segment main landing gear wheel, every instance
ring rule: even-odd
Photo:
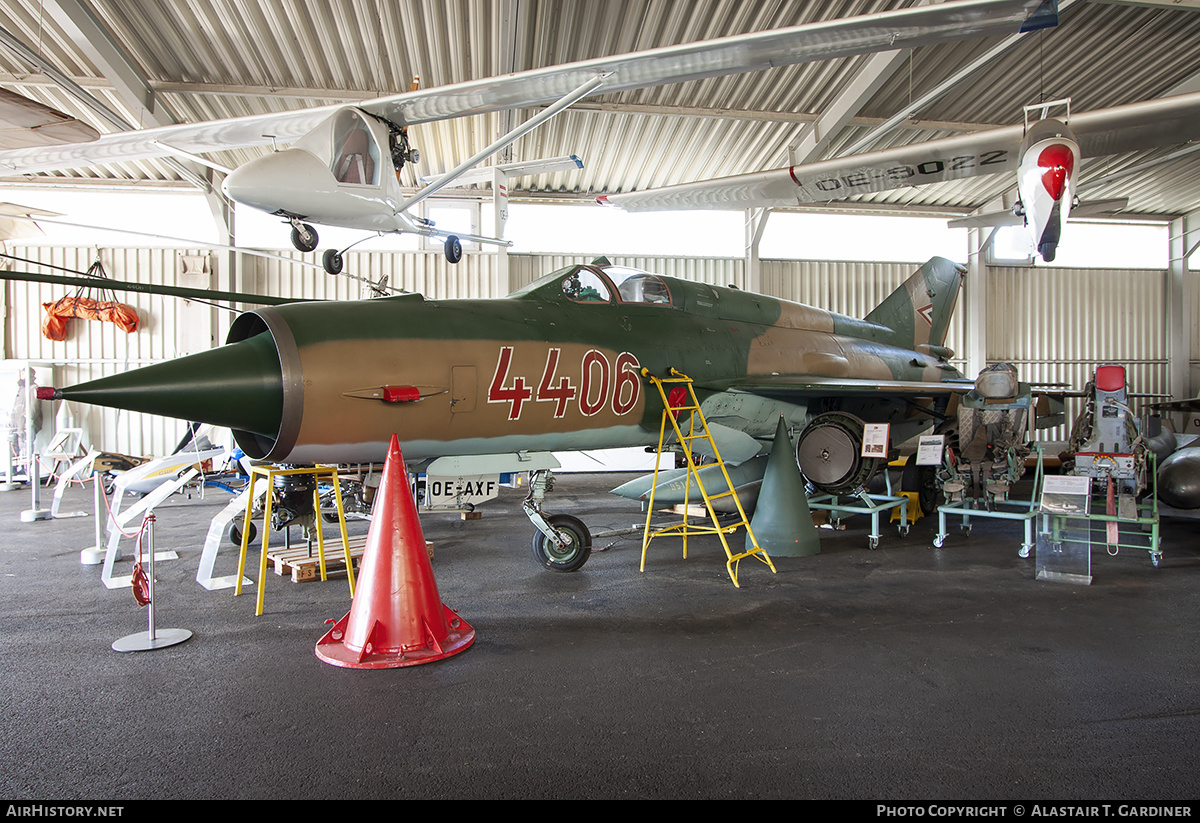
[[[232,544],[240,547],[242,544],[242,525],[240,519],[236,519],[229,524],[227,531],[228,538]],[[257,528],[252,520],[249,526],[247,544],[251,544],[257,539]]]
[[[319,242],[316,230],[311,226],[307,224],[302,224],[299,226],[293,226],[291,233],[291,242],[296,249],[302,252],[313,252],[317,247]]]
[[[446,238],[444,246],[444,250],[446,258],[450,263],[454,264],[459,262],[463,255],[463,251],[460,239],[457,236],[451,235]]]
[[[541,531],[534,533],[532,544],[533,554],[540,564],[549,570],[561,572],[575,572],[585,564],[591,553],[591,536],[583,521],[570,515],[559,514],[548,517],[547,521],[565,543],[561,549],[556,548]]]
[[[327,273],[334,275],[340,274],[343,268],[344,260],[341,254],[335,249],[329,249],[324,253],[323,260],[323,267]]]

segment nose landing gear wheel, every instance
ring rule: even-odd
[[[315,229],[306,223],[299,226],[293,226],[291,233],[291,241],[294,247],[299,251],[308,253],[315,250],[318,245],[318,235]]]
[[[590,556],[591,548],[591,538],[590,533],[584,523],[573,516],[560,514],[548,517],[547,521],[565,543],[561,549],[557,548],[539,531],[534,534],[532,544],[533,554],[540,564],[549,570],[563,572],[573,572],[582,567]]]

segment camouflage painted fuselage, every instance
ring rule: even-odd
[[[774,382],[804,376],[875,381],[939,381],[948,374],[944,361],[914,348],[941,336],[916,310],[896,315],[897,330],[738,290],[653,276],[655,303],[625,280],[618,286],[602,269],[568,267],[505,299],[427,301],[417,295],[334,305],[310,303],[260,310],[240,318],[230,336],[233,341],[267,327],[280,354],[284,391],[280,427],[271,448],[256,455],[276,461],[378,461],[393,431],[399,434],[409,460],[446,455],[587,449],[651,444],[657,437],[663,407],[656,390],[640,376],[641,368],[665,376],[672,367],[692,377],[705,394],[752,381]],[[917,309],[934,304],[921,277],[916,298]],[[562,286],[584,274],[583,292],[570,295]],[[911,345],[895,346],[897,336]]]
[[[802,419],[810,405],[866,404],[888,420],[917,389],[900,384],[931,383],[961,376],[947,365],[941,345],[961,280],[961,267],[935,257],[863,321],[751,293],[613,267],[571,266],[500,300],[426,300],[417,295],[347,303],[299,303],[247,312],[235,321],[226,347],[62,391],[61,396],[231,426],[247,454],[276,462],[363,462],[383,460],[391,434],[399,434],[407,459],[648,445],[657,442],[663,405],[655,388],[641,376],[642,369],[664,377],[673,368],[690,376],[719,421],[768,440],[780,412]]]

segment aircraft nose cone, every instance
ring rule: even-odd
[[[1074,158],[1072,152],[1066,145],[1056,144],[1045,148],[1038,157],[1038,167],[1043,170],[1042,181],[1048,193],[1056,200],[1061,200],[1068,180],[1073,171]]]
[[[207,351],[125,372],[55,391],[54,398],[124,409],[206,423],[270,437],[277,436],[281,425],[283,402],[283,380],[279,355],[270,333],[262,333],[251,338]]]
[[[271,213],[283,212],[289,214],[304,215],[307,202],[327,188],[327,179],[332,176],[323,163],[308,151],[293,148],[275,152],[244,164],[228,175],[222,184],[222,192],[234,202]]]

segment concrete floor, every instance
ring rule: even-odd
[[[166,798],[581,798],[1187,799],[1200,794],[1200,546],[1193,521],[1165,525],[1163,565],[1155,570],[1144,552],[1094,553],[1091,587],[1037,582],[1032,559],[1018,558],[1019,526],[980,520],[969,538],[953,533],[942,550],[931,547],[937,518],[920,520],[905,540],[889,529],[877,551],[867,550],[867,518],[853,518],[844,532],[823,531],[820,556],[776,559],[777,575],[753,560],[742,563],[740,590],[731,585],[716,538],[692,542],[688,560],[680,558],[677,541],[655,541],[645,573],[639,573],[640,538],[608,539],[579,574],[551,574],[534,564],[520,492],[508,490],[473,523],[442,513],[422,517],[442,598],[477,629],[475,646],[441,663],[390,670],[346,670],[323,663],[312,651],[326,619],[341,617],[350,607],[345,579],[297,584],[268,573],[265,616],[254,617],[254,593],[207,592],[194,581],[207,522],[229,498],[214,490],[204,500],[175,498],[157,509],[157,546],[179,550],[180,560],[158,564],[157,628],[189,628],[195,636],[173,648],[120,655],[110,643],[148,626],[128,589],[105,590],[98,566],[81,566],[78,551],[93,542],[92,518],[22,524],[29,491],[0,493],[0,673],[0,797],[44,800]],[[636,505],[605,493],[628,476],[562,475],[547,509],[582,516],[594,532],[640,522]],[[63,509],[91,509],[91,490],[74,489]],[[227,543],[216,571],[233,575],[237,554]]]

